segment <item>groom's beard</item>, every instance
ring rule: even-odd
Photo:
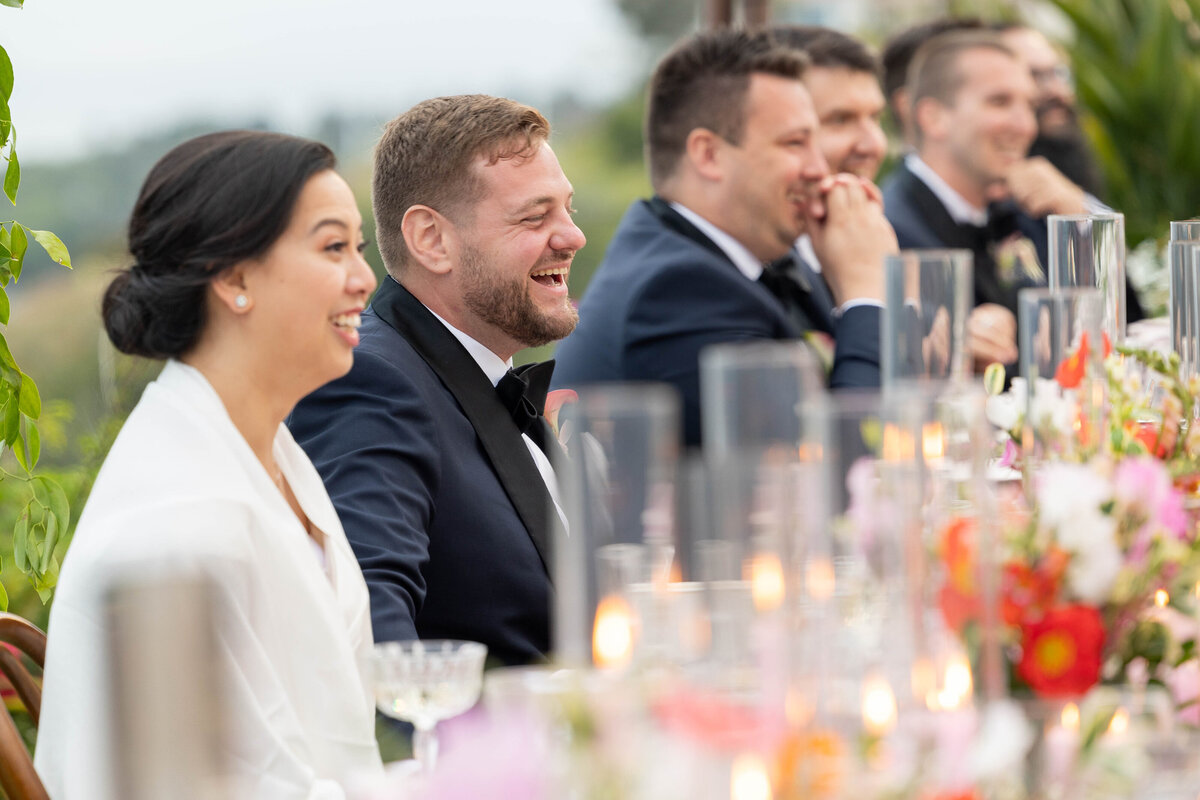
[[[1043,156],[1071,181],[1090,194],[1097,196],[1103,193],[1103,184],[1091,153],[1077,120],[1075,109],[1051,97],[1035,110],[1039,125],[1039,133],[1031,145],[1028,156]],[[1043,125],[1043,120],[1051,110],[1067,117],[1066,121],[1059,120],[1052,126]]]
[[[564,299],[563,306],[550,313],[539,308],[530,295],[528,274],[516,278],[502,275],[491,265],[483,252],[468,246],[463,253],[460,266],[467,280],[463,300],[470,311],[479,319],[502,331],[505,335],[527,347],[538,347],[566,337],[575,327],[578,321],[578,313],[568,299]],[[538,267],[549,266],[557,260],[569,260],[572,253],[561,259],[546,259]]]

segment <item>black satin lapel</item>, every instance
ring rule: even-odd
[[[723,250],[713,241],[679,213],[666,201],[656,195],[646,202],[650,209],[663,223],[666,227],[704,247],[731,265],[735,266]]]
[[[975,246],[970,234],[954,221],[942,203],[928,186],[901,164],[900,169],[909,196],[918,212],[918,216],[925,222],[939,241],[947,248],[962,248],[974,250]]]
[[[702,246],[717,256],[732,269],[737,270],[737,266],[722,249],[695,226],[670,206],[668,202],[657,196],[645,201],[649,209],[667,228]],[[798,326],[796,320],[792,319],[786,308],[781,307],[780,321],[789,330],[792,337],[798,337],[806,326]],[[760,284],[759,288],[765,296],[770,297],[782,306],[782,301]]]
[[[380,318],[404,336],[436,373],[455,398],[472,424],[499,479],[524,524],[549,574],[552,561],[551,512],[552,503],[548,490],[523,438],[496,394],[494,388],[471,356],[445,326],[408,291],[389,276],[385,278],[371,305]]]

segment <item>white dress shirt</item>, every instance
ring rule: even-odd
[[[229,417],[219,395],[197,369],[172,360],[146,390],[110,450],[85,507],[64,563],[50,617],[43,700],[35,764],[54,800],[107,800],[112,797],[110,661],[106,656],[105,595],[124,577],[166,579],[203,574],[215,588],[218,645],[207,668],[220,669],[226,690],[222,698],[231,733],[223,741],[226,766],[243,796],[269,800],[332,800],[345,797],[343,782],[354,775],[380,775],[382,767],[374,735],[374,705],[368,665],[373,643],[366,584],[318,473],[282,424],[272,444],[275,459],[309,521],[324,533],[324,566],[314,556],[307,531]]]

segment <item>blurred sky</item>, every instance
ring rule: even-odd
[[[570,92],[589,103],[615,99],[638,83],[649,69],[643,47],[610,0],[370,0],[119,0],[27,0],[22,10],[0,7],[0,42],[14,61],[15,87],[11,105],[22,161],[68,158],[185,120],[210,119],[231,123],[263,118],[280,130],[302,133],[329,111],[376,113],[388,119],[421,98],[449,93],[482,92],[511,96],[536,105]]]

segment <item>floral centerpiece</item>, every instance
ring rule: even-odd
[[[1184,379],[1177,356],[1122,348],[1093,353],[1085,335],[1051,380],[1039,380],[1030,403],[1027,383],[1015,378],[1008,392],[994,392],[1002,380],[993,369],[985,380],[993,390],[987,417],[1000,428],[1001,464],[1023,466],[1026,481],[1001,488],[999,620],[1011,686],[1028,689],[1040,697],[1078,697],[1100,682],[1167,685],[1184,717],[1200,723],[1200,669],[1195,652],[1200,635],[1195,616],[1200,574],[1200,544],[1193,510],[1200,457],[1200,424],[1191,424],[1200,399],[1200,379]],[[978,623],[979,594],[973,578],[974,527],[959,520],[945,527],[938,540],[947,578],[939,597],[946,621],[961,632]],[[1103,413],[1090,417],[1085,402],[1102,394],[1108,399],[1095,405]],[[1035,457],[1023,453],[1033,441],[1041,446]]]

